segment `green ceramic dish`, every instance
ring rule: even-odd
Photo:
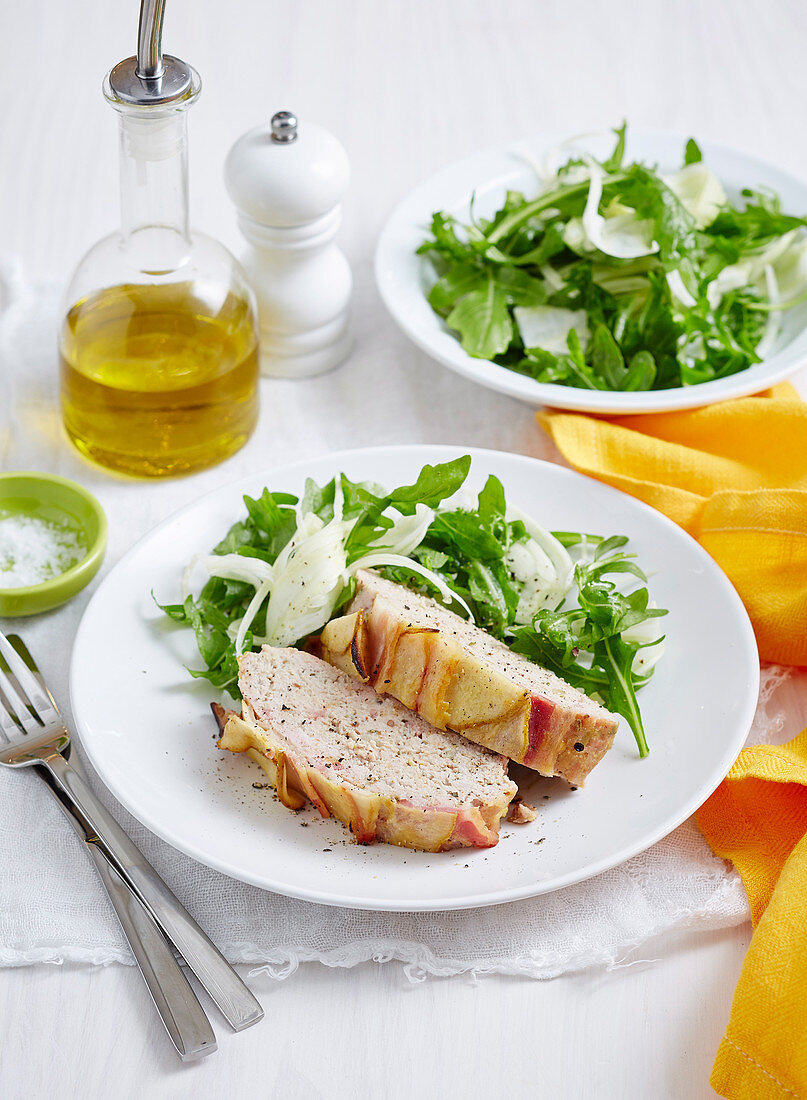
[[[74,531],[86,551],[85,557],[58,576],[36,585],[3,589],[0,573],[0,616],[16,617],[34,614],[52,609],[66,602],[87,585],[97,573],[103,560],[107,539],[107,520],[102,508],[94,496],[74,481],[54,475],[36,472],[0,473],[0,516],[24,515],[68,526]]]

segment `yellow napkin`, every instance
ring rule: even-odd
[[[537,415],[571,465],[658,508],[693,535],[731,578],[749,612],[763,659],[789,664],[807,664],[807,405],[788,384],[762,394],[691,411],[607,419],[550,410]],[[698,812],[698,824],[715,853],[734,862],[748,893],[755,931],[734,998],[730,1022],[716,1058],[711,1083],[718,1093],[733,1100],[807,1097],[807,729],[785,747],[761,745],[744,750],[720,787]]]
[[[719,788],[697,813],[698,824],[716,854],[732,861],[740,874],[748,895],[755,929],[734,996],[729,1024],[718,1052],[710,1081],[715,1091],[731,1100],[779,1100],[788,1097],[807,1097],[807,729],[784,746],[759,745],[743,751]]]
[[[762,659],[787,664],[807,664],[807,405],[790,385],[782,384],[763,394],[688,411],[607,419],[554,410],[540,412],[537,416],[571,466],[623,490],[664,512],[696,538],[733,581],[752,619]]]

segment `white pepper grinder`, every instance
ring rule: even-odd
[[[352,283],[350,266],[334,240],[341,221],[341,200],[348,185],[350,172],[347,154],[336,138],[322,127],[310,123],[299,126],[295,115],[282,110],[272,117],[270,126],[258,126],[239,137],[228,154],[224,172],[227,191],[238,209],[238,224],[248,244],[241,258],[259,305],[261,372],[274,377],[307,377],[327,371],[342,362],[349,352],[348,309]]]

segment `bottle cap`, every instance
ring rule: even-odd
[[[265,124],[247,132],[235,142],[227,157],[224,173],[228,193],[242,214],[263,225],[282,228],[306,225],[327,214],[339,204],[348,186],[350,173],[347,154],[340,142],[324,128],[312,123],[299,124],[296,116],[288,111],[280,111],[273,116],[269,127]]]

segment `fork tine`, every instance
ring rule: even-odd
[[[0,630],[0,653],[4,658],[15,687],[23,698],[28,700],[41,720],[45,721],[46,715],[50,717],[56,709],[49,695],[44,692],[36,678],[29,669],[24,660]]]
[[[15,710],[0,688],[0,732],[6,740],[10,741],[17,738],[22,729]]]
[[[38,733],[42,731],[43,725],[38,719],[31,714],[31,709],[26,704],[24,697],[18,692],[19,684],[13,684],[3,669],[4,662],[0,658],[0,699],[10,719],[25,733]],[[11,729],[8,723],[4,723],[4,730],[11,737],[15,735],[15,731]]]
[[[56,711],[58,712],[58,706],[30,652],[23,640],[18,634],[13,633],[6,636],[8,641],[14,648],[29,670],[42,690],[45,694]]]

